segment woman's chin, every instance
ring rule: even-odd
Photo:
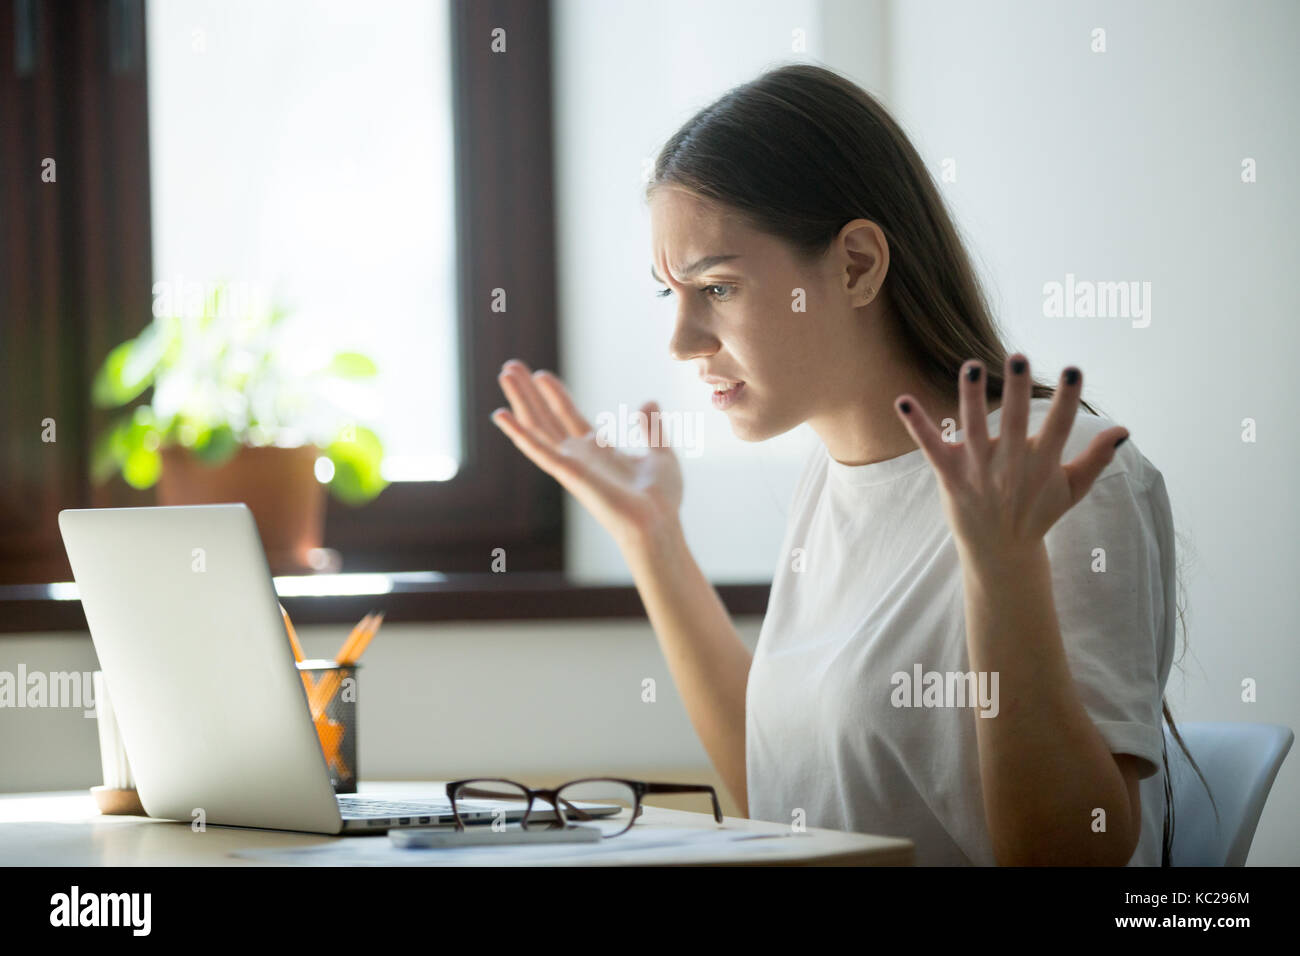
[[[789,430],[793,425],[782,427],[777,423],[752,414],[748,414],[737,409],[733,409],[725,413],[734,436],[743,441],[750,442],[763,441]]]

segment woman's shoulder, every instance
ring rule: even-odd
[[[1144,488],[1150,487],[1161,476],[1158,470],[1140,451],[1139,436],[1130,435],[1098,477],[1097,482],[1121,474],[1125,474],[1132,485]],[[1071,430],[1062,453],[1062,463],[1068,463],[1085,451],[1098,434],[1123,423],[1100,413],[1094,415],[1081,405],[1077,409]],[[1041,428],[1053,401],[1050,397],[1032,399],[1029,421],[1029,434],[1035,434]]]

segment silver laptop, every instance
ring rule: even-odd
[[[201,813],[208,824],[326,833],[383,832],[392,827],[454,825],[450,805],[440,787],[432,785],[427,799],[380,799],[354,794],[336,795],[284,626],[277,597],[252,514],[243,504],[201,506],[66,510],[59,513],[60,528],[97,655],[108,686],[142,805],[150,817],[190,822]],[[520,820],[525,810],[522,802],[458,801],[465,821]],[[599,817],[619,812],[617,805],[581,804],[582,809]],[[551,806],[539,801],[529,821],[554,819]]]

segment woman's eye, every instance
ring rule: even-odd
[[[724,300],[730,297],[732,286],[717,284],[713,284],[701,288],[701,292],[718,300]],[[672,288],[665,288],[655,293],[659,297],[665,297],[672,294]]]

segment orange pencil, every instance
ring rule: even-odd
[[[297,662],[304,661],[305,655],[287,610],[280,605],[284,622],[294,656]],[[309,693],[314,689],[315,680],[310,672],[304,671],[300,674]]]
[[[288,636],[294,654],[295,660],[299,662],[303,661],[305,656],[297,635],[286,609],[285,610],[281,604],[280,607]]]
[[[384,616],[384,612],[372,612],[364,617],[354,628],[340,649],[335,660],[338,664],[349,666],[354,664],[378,630]],[[339,670],[332,670],[324,673],[309,694],[309,704],[314,717],[319,715],[327,706],[332,696],[338,689],[342,681]]]
[[[374,615],[374,611],[364,617],[352,630],[337,654],[335,660],[340,661],[344,659],[356,642],[368,628]]]
[[[382,611],[373,622],[370,628],[356,643],[346,656],[339,659],[339,663],[347,665],[353,665],[359,660],[368,645],[377,633],[383,621],[384,615]]]
[[[309,695],[309,704],[313,717],[319,716],[326,708],[332,696],[337,689],[341,681],[338,671],[327,671],[314,687]]]
[[[309,700],[314,713],[318,713],[326,708],[332,696],[338,689],[342,681],[341,670],[329,670],[322,675]],[[336,664],[345,662],[336,660]]]

